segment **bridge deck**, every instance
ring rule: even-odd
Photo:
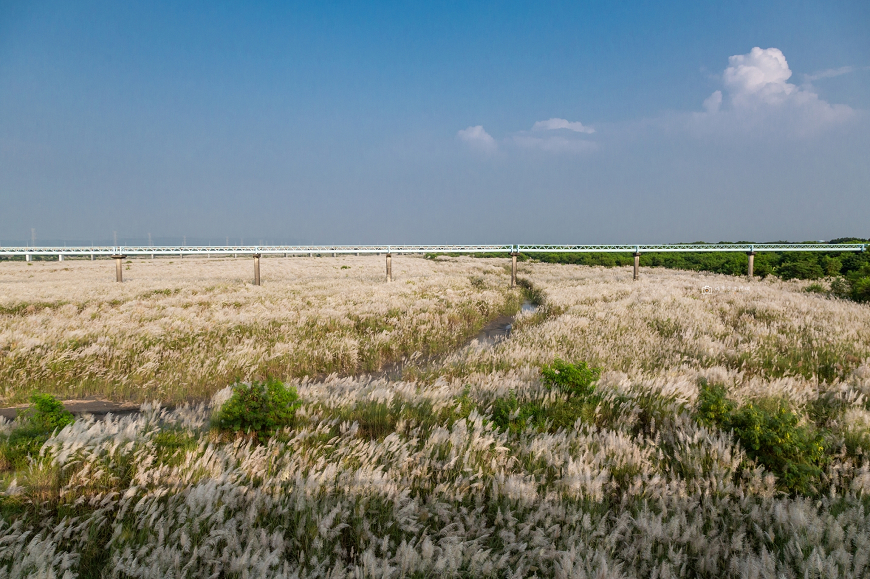
[[[867,244],[792,244],[780,243],[775,244],[659,244],[611,245],[377,245],[281,246],[116,246],[40,247],[0,247],[0,256],[55,255],[73,256],[154,255],[235,255],[274,254],[302,255],[315,254],[379,254],[384,253],[407,254],[444,253],[571,253],[625,252],[636,253],[661,252],[738,252],[801,251],[866,251]]]

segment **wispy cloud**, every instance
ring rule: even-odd
[[[557,118],[552,118],[545,121],[537,121],[532,128],[533,131],[566,129],[574,132],[590,134],[594,133],[596,129],[585,126],[580,122],[571,122],[565,119]]]
[[[489,152],[495,151],[502,145],[508,148],[527,150],[537,150],[556,154],[589,152],[597,148],[596,142],[580,137],[594,133],[595,129],[584,125],[578,121],[573,122],[559,118],[552,118],[547,120],[534,123],[531,131],[518,131],[507,135],[498,142],[486,132],[482,125],[472,126],[457,132],[457,138],[472,148]]]
[[[579,139],[573,139],[561,136],[543,137],[537,137],[526,134],[521,134],[512,136],[512,142],[519,147],[526,149],[535,149],[552,153],[584,153],[596,150],[598,146],[596,142]]]
[[[457,132],[457,138],[471,146],[479,149],[491,151],[497,148],[496,142],[491,135],[486,132],[482,125],[477,125],[466,128]]]
[[[851,73],[857,71],[856,67],[850,66],[844,66],[844,67],[828,69],[811,74],[805,74],[804,78],[806,82],[810,82],[826,78],[831,78]]]

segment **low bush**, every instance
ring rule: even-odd
[[[842,277],[838,277],[833,279],[830,285],[830,294],[837,298],[849,299],[851,296],[851,285],[848,280]]]
[[[261,440],[273,435],[280,429],[293,424],[295,413],[301,404],[295,386],[285,386],[281,381],[269,379],[263,382],[255,381],[248,383],[238,382],[232,386],[232,396],[221,406],[214,419],[216,424],[221,430],[252,435]]]
[[[841,276],[834,277],[831,282],[829,291],[824,291],[824,289],[813,289],[819,284],[812,284],[806,287],[804,291],[817,291],[820,293],[826,293],[831,296],[843,299],[848,299],[860,302],[866,302],[870,301],[870,265],[864,265],[859,269],[848,273],[845,277]]]
[[[544,381],[550,388],[557,388],[569,394],[587,396],[593,392],[593,383],[599,379],[601,370],[597,368],[590,368],[586,362],[579,362],[575,364],[567,363],[557,358],[552,365],[544,365],[541,370]]]
[[[727,398],[724,387],[702,384],[698,402],[698,417],[701,422],[731,431],[749,456],[775,475],[780,489],[791,494],[815,495],[819,493],[823,467],[827,459],[827,446],[824,433],[811,425],[801,425],[798,417],[785,400],[764,400],[747,403],[739,407]]]
[[[64,408],[63,404],[54,397],[48,394],[35,393],[30,396],[31,407],[25,416],[25,420],[36,429],[50,432],[56,429],[61,429],[70,424],[75,420],[72,414]]]
[[[698,398],[698,417],[702,423],[708,426],[712,426],[721,427],[727,423],[735,407],[734,403],[726,398],[726,391],[724,387],[716,384],[712,385],[707,383],[706,380],[702,380],[700,386],[700,390]]]

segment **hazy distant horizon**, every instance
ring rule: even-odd
[[[732,240],[696,240],[690,241],[682,240],[648,241],[632,239],[612,242],[557,240],[553,241],[527,240],[519,239],[469,242],[461,240],[436,243],[422,243],[408,242],[398,243],[388,240],[369,243],[312,243],[305,241],[283,241],[278,238],[273,239],[253,238],[233,238],[221,240],[214,238],[187,238],[153,237],[150,241],[146,238],[118,238],[117,245],[113,239],[92,240],[49,239],[44,241],[38,240],[32,246],[29,239],[18,242],[14,240],[0,240],[0,247],[88,247],[136,246],[171,247],[185,246],[194,247],[250,246],[316,245],[320,246],[339,245],[471,245],[508,245],[512,244],[527,245],[537,244],[544,245],[609,245],[690,244],[701,243],[716,244],[739,243],[826,243],[831,240],[785,240],[781,239],[759,240],[736,239]],[[830,239],[868,239],[863,237],[837,236]]]

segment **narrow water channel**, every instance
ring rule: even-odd
[[[401,380],[406,364],[418,368],[431,367],[435,366],[452,354],[472,346],[477,347],[488,348],[510,337],[516,316],[520,313],[537,311],[537,307],[530,302],[526,301],[522,304],[520,311],[515,314],[499,316],[491,320],[475,335],[468,339],[453,351],[442,353],[426,359],[419,359],[408,362],[404,360],[389,365],[372,376],[384,378],[390,380]]]
[[[492,320],[482,328],[472,341],[476,340],[480,345],[490,346],[501,340],[509,338],[512,330],[514,320],[517,314],[512,315],[502,315]],[[537,307],[527,301],[522,304],[520,313],[536,311]]]

